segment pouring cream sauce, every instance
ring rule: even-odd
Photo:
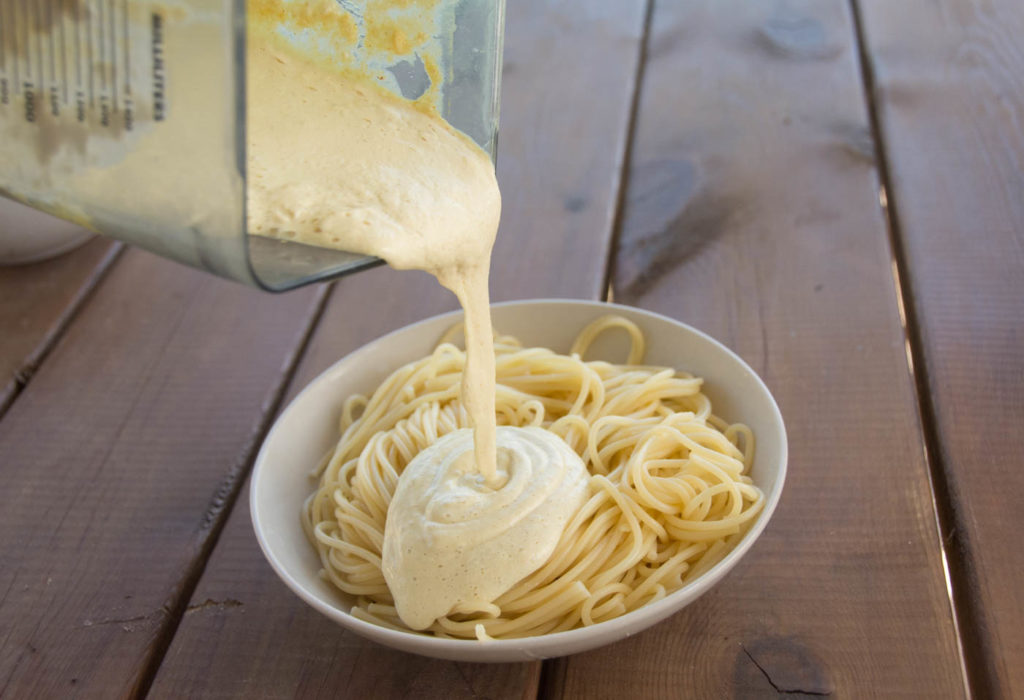
[[[382,257],[395,269],[425,269],[455,293],[464,309],[467,356],[461,395],[474,431],[459,431],[420,454],[404,471],[389,509],[383,551],[385,576],[401,617],[412,629],[422,629],[462,605],[488,603],[547,560],[564,526],[585,500],[587,473],[580,459],[559,437],[540,429],[503,428],[496,432],[494,355],[488,292],[489,260],[500,217],[500,196],[492,164],[484,150],[436,116],[363,81],[347,79],[264,38],[248,42],[248,212],[250,233]]]
[[[478,470],[492,482],[495,468],[494,415],[494,351],[489,315],[488,276],[490,256],[500,217],[501,197],[490,158],[476,144],[440,119],[372,86],[344,80],[317,64],[274,45],[271,38],[250,42],[247,67],[250,75],[248,98],[248,214],[251,233],[382,257],[395,269],[425,269],[455,293],[464,309],[468,360],[461,392],[475,429]]]

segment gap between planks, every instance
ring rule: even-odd
[[[631,162],[640,106],[640,101],[648,56],[648,50],[655,0],[646,0],[645,4],[641,34],[637,52],[637,67],[635,75],[628,120],[626,126],[626,140],[622,150],[617,181],[617,190],[612,221],[612,230],[606,255],[606,261],[602,287],[603,301],[614,302],[613,278],[614,274],[614,263],[624,223],[624,215],[629,188]]]
[[[126,246],[118,240],[111,247],[80,286],[78,290],[44,336],[39,344],[25,359],[11,383],[6,387],[0,388],[0,420],[4,416],[27,386],[43,362],[64,334],[67,329],[117,260]]]
[[[334,285],[326,283],[318,288],[308,320],[296,344],[283,365],[279,380],[270,400],[261,407],[262,413],[247,443],[242,449],[236,462],[227,473],[214,493],[198,532],[200,539],[198,550],[172,591],[170,598],[162,607],[164,618],[149,653],[144,660],[132,692],[132,697],[146,697],[184,616],[188,612],[189,604],[252,467],[258,450],[275,419],[301,360],[323,314]]]
[[[849,0],[860,66],[863,89],[875,151],[880,188],[879,197],[886,223],[892,259],[894,292],[897,298],[907,350],[907,364],[914,388],[930,488],[950,606],[957,642],[965,693],[969,697],[997,697],[997,674],[991,664],[993,658],[984,631],[986,625],[980,601],[970,592],[976,588],[969,583],[973,573],[967,558],[966,529],[958,526],[957,512],[949,486],[938,434],[936,408],[932,398],[923,342],[900,224],[898,204],[893,192],[887,145],[881,125],[876,94],[876,81],[859,0]]]

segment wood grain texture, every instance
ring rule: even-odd
[[[953,621],[946,592],[912,382],[907,366],[890,265],[890,255],[849,7],[840,0],[792,0],[764,3],[715,0],[659,0],[655,5],[614,279],[616,299],[671,315],[704,330],[731,346],[762,375],[780,403],[790,439],[789,473],[780,506],[761,540],[722,584],[668,622],[618,645],[557,661],[545,678],[548,697],[758,697],[782,693],[796,695],[962,697],[964,692]]]
[[[130,249],[101,284],[0,423],[0,465],[4,486],[0,493],[0,697],[124,696],[138,688],[148,658],[159,646],[164,625],[212,531],[222,519],[225,496],[240,477],[239,457],[251,450],[293,353],[309,328],[317,294],[313,289],[274,298]]]
[[[644,1],[568,5],[547,0],[508,3],[499,175],[504,200],[502,225],[494,255],[491,285],[493,299],[551,296],[594,298],[602,294],[643,25]],[[474,665],[444,662],[391,651],[350,634],[307,607],[279,581],[261,555],[252,533],[247,502],[239,502],[213,555],[151,690],[153,698],[259,695],[269,697],[473,697],[516,698],[535,694],[541,664]],[[424,274],[377,269],[339,281],[291,387],[293,393],[340,357],[383,333],[457,306],[453,297]]]
[[[0,416],[17,393],[26,383],[82,303],[106,272],[121,247],[107,239],[98,238],[71,252],[47,261],[28,265],[0,267]]]
[[[508,1],[498,171],[503,200],[503,215],[491,270],[491,301],[539,297],[601,298],[627,140],[627,130],[634,93],[646,0],[618,0],[614,2],[566,2],[558,0],[516,0]]]
[[[1024,697],[1024,588],[1020,581],[1024,557],[1018,534],[1023,523],[1019,507],[1024,498],[1020,432],[1024,417],[1024,173],[1024,5],[1014,0],[956,0],[889,2],[863,0],[859,3],[889,173],[889,193],[902,255],[901,260],[927,413],[932,420],[931,445],[946,500],[951,559],[971,680],[977,697]]]

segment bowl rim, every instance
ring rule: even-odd
[[[555,655],[547,652],[562,647],[578,647],[597,636],[611,636],[616,629],[626,627],[624,637],[642,631],[655,622],[667,618],[705,593],[731,570],[760,537],[775,511],[781,497],[788,466],[788,438],[782,414],[774,397],[761,377],[737,354],[718,340],[690,325],[662,314],[635,307],[604,301],[563,298],[509,300],[490,304],[491,308],[540,305],[544,306],[569,305],[591,308],[597,312],[621,311],[680,327],[714,346],[747,371],[767,398],[772,420],[780,426],[779,461],[776,482],[766,495],[764,508],[742,538],[728,554],[695,579],[657,601],[594,625],[536,636],[489,640],[441,638],[409,631],[391,629],[365,621],[325,601],[307,588],[278,561],[267,542],[259,516],[258,494],[268,445],[286,417],[318,383],[357,354],[388,342],[392,337],[443,319],[461,317],[463,312],[459,309],[431,316],[386,333],[348,352],[310,380],[278,414],[262,442],[251,471],[249,502],[252,525],[264,557],[289,589],[316,610],[359,635],[390,647],[445,658],[461,658],[461,652],[486,648],[495,657],[503,650],[526,657],[543,658]],[[545,647],[532,655],[529,647]]]

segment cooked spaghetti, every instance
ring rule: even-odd
[[[702,380],[675,369],[642,365],[644,338],[637,326],[621,316],[604,316],[583,329],[567,356],[542,348],[523,348],[513,337],[499,336],[495,341],[497,382],[496,411],[498,425],[539,426],[559,435],[583,460],[590,474],[588,501],[573,517],[546,563],[489,604],[456,609],[424,631],[439,637],[490,639],[541,635],[605,621],[662,598],[710,568],[726,554],[763,508],[765,498],[749,476],[755,439],[747,425],[727,423],[712,414],[711,402],[701,391]],[[466,353],[444,340],[431,355],[396,370],[369,398],[356,395],[345,402],[340,421],[341,439],[318,468],[319,486],[306,502],[302,522],[322,561],[322,576],[357,600],[351,614],[375,624],[405,630],[380,567],[387,511],[403,468],[424,448],[469,422],[458,395]],[[617,326],[629,332],[632,344],[626,365],[581,359],[597,335]]]

